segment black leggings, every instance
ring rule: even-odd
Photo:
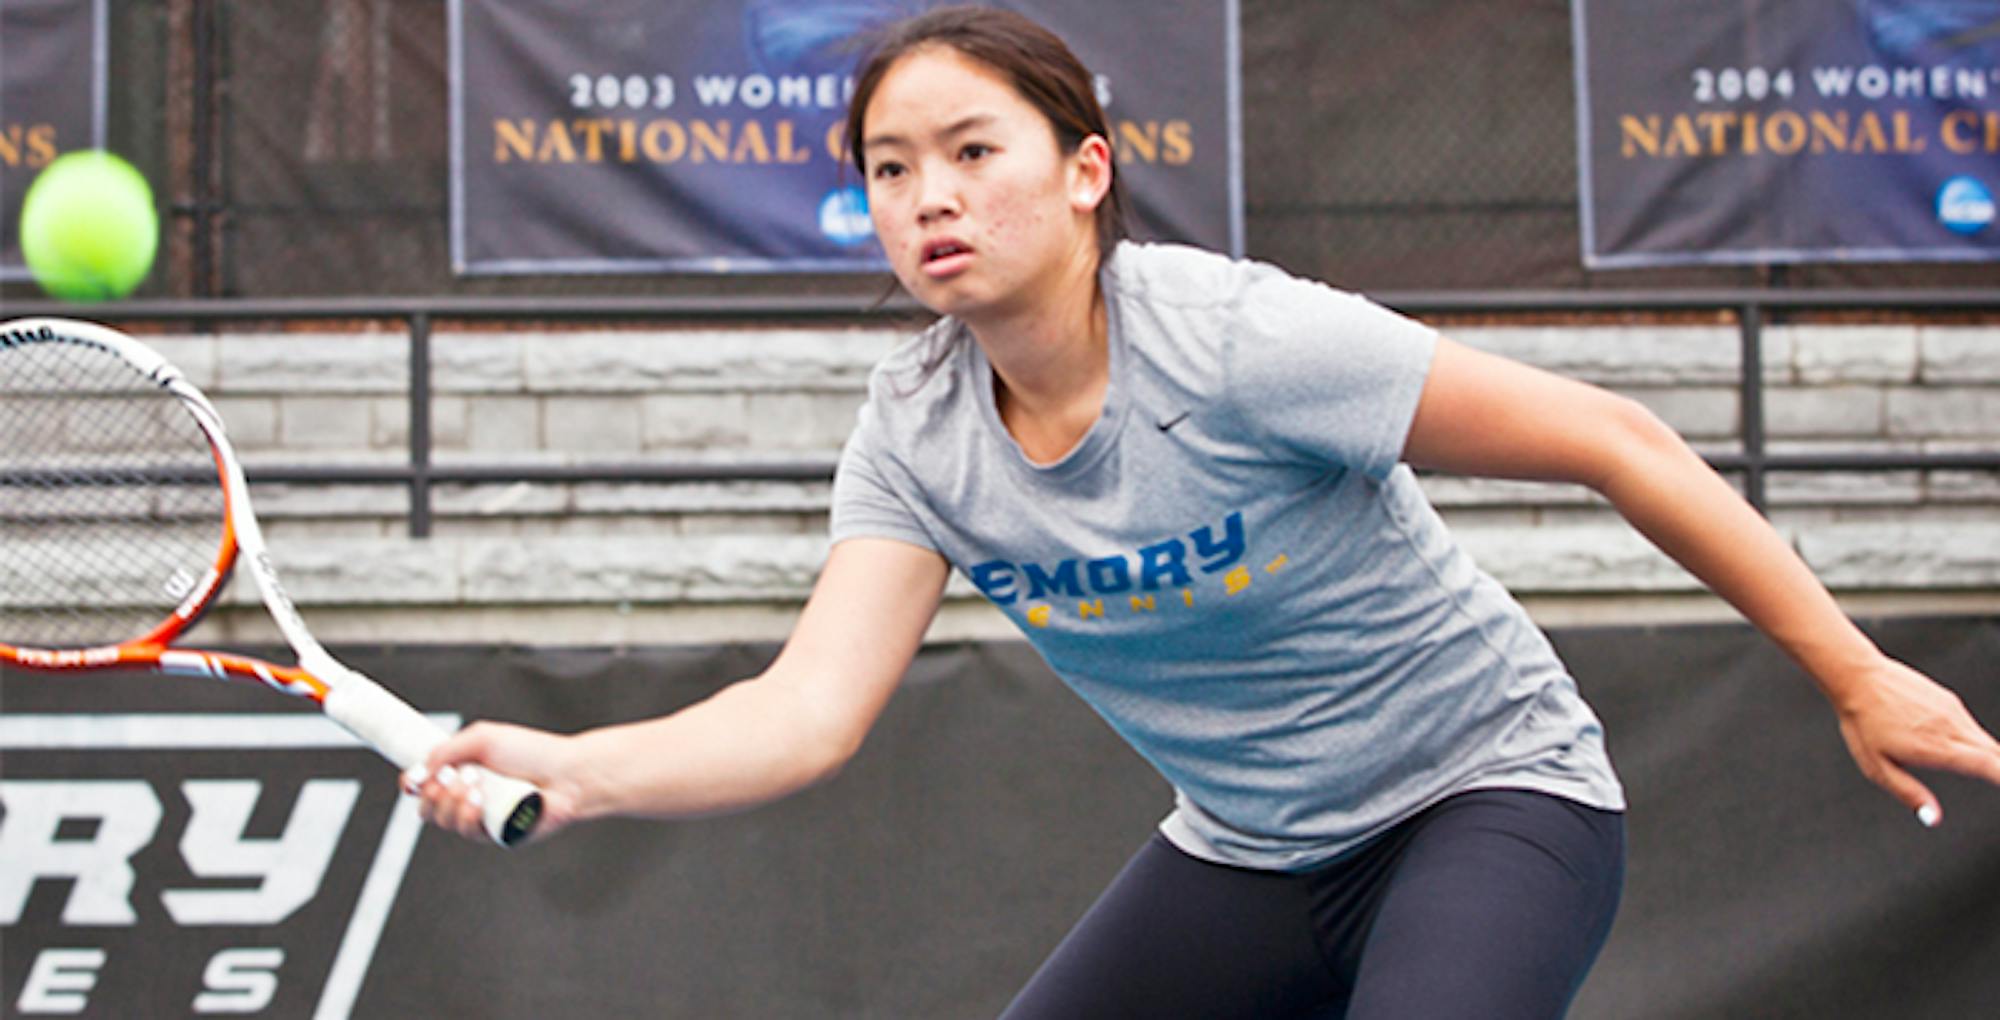
[[[1563,1015],[1608,934],[1620,895],[1624,868],[1623,816],[1537,793],[1495,789],[1452,796],[1329,864],[1305,872],[1281,873],[1233,868],[1191,858],[1157,834],[1138,852],[1007,1009],[1003,1020],[1110,1020],[1114,1018],[1285,1018],[1542,1020]]]

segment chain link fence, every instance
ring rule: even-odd
[[[1811,288],[1991,286],[1991,264],[1869,264],[1586,271],[1580,261],[1571,22],[1566,0],[1513,0],[1473,5],[1437,0],[1384,0],[1372,3],[1241,0],[1246,226],[1249,255],[1359,290],[1632,289],[1756,286]],[[111,4],[109,146],[132,160],[155,182],[167,222],[160,262],[141,297],[881,293],[886,277],[677,275],[460,278],[452,270],[448,244],[447,4],[440,0],[124,0]],[[30,296],[28,284],[9,284],[8,296]]]

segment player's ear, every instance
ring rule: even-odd
[[[1073,210],[1092,215],[1110,190],[1114,172],[1110,144],[1102,135],[1092,134],[1083,139],[1069,159],[1069,195]]]

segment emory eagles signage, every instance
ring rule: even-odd
[[[871,232],[861,180],[842,155],[842,124],[864,33],[929,6],[914,0],[751,0],[727,5],[684,0],[451,0],[451,239],[454,267],[461,274],[786,271],[881,271],[887,266]],[[1185,241],[1239,254],[1242,248],[1236,0],[1130,0],[1081,6],[1038,1],[1007,4],[1061,32],[1097,77],[1141,237]]]
[[[257,714],[164,713],[11,713],[0,716],[0,752],[7,766],[0,784],[0,991],[6,1016],[96,1016],[254,1014],[336,1020],[352,1011],[422,828],[412,801],[398,796],[388,771],[373,751],[318,713]],[[456,727],[457,716],[433,716],[443,726]]]
[[[1703,0],[1678,4],[1574,0],[1583,259],[1591,268],[1698,263],[2000,259],[2000,225],[1995,224],[1995,195],[2000,192],[2000,1],[1981,0]]]

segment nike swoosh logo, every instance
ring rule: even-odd
[[[1156,422],[1157,427],[1160,431],[1165,432],[1170,430],[1187,418],[1191,412],[1183,412],[1173,418]]]

